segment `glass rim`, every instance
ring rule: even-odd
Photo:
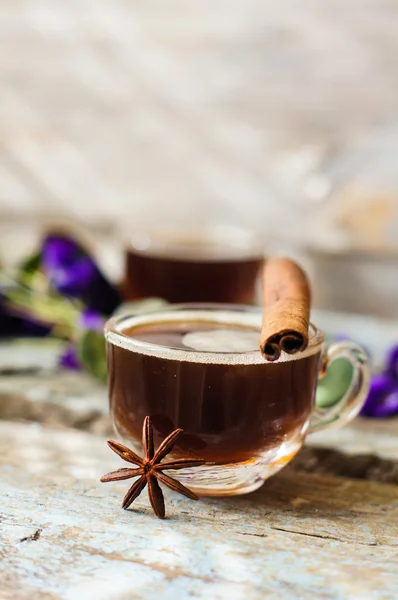
[[[161,254],[165,253],[165,256],[172,256],[177,251],[177,257],[181,258],[178,248],[188,248],[193,243],[201,246],[201,253],[196,260],[203,260],[209,257],[202,251],[207,248],[213,252],[215,247],[219,246],[224,252],[226,258],[234,257],[245,258],[263,258],[266,250],[262,236],[256,230],[239,226],[225,224],[223,225],[212,225],[205,227],[184,227],[176,225],[170,225],[154,227],[137,227],[125,234],[125,241],[127,248],[144,255]],[[195,260],[195,256],[190,256],[189,260]]]
[[[197,363],[222,364],[277,364],[301,359],[312,355],[321,350],[325,338],[323,332],[311,323],[310,328],[310,337],[307,349],[292,355],[282,352],[279,360],[271,362],[265,359],[259,349],[247,351],[229,351],[222,352],[197,350],[189,348],[178,348],[145,342],[123,332],[127,329],[153,323],[187,321],[198,321],[248,327],[258,330],[260,340],[262,309],[258,307],[242,305],[207,303],[189,303],[168,305],[149,312],[138,314],[127,310],[112,317],[105,323],[104,332],[106,341],[111,344],[139,354],[166,359]]]

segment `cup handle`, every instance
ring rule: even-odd
[[[311,419],[309,434],[318,431],[331,427],[341,426],[349,422],[358,414],[366,399],[369,390],[370,372],[367,355],[360,346],[351,342],[332,343],[325,351],[320,379],[317,390],[315,406]]]

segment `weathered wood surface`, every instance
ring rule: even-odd
[[[107,448],[104,438],[112,433],[105,388],[85,374],[59,371],[53,349],[37,351],[34,341],[27,345],[0,346],[0,600],[24,600],[28,598],[119,600],[150,598],[261,599],[391,599],[398,597],[398,420],[378,421],[359,419],[347,427],[310,436],[306,446],[282,473],[268,481],[261,490],[248,496],[228,499],[204,499],[196,504],[166,490],[168,520],[162,522],[153,517],[145,493],[127,513],[119,507],[128,482],[100,485],[99,476],[120,466],[121,461]]]
[[[197,504],[166,491],[168,520],[159,521],[152,516],[147,498],[143,495],[127,513],[119,508],[127,482],[104,486],[97,481],[102,474],[121,465],[119,459],[110,453],[103,438],[84,432],[46,429],[39,425],[0,422],[1,521],[1,561],[0,566],[1,598],[124,599],[152,598],[261,599],[265,598],[392,599],[398,596],[397,556],[398,552],[398,490],[396,486],[286,471],[270,480],[261,490],[248,496],[229,499],[203,499]]]
[[[0,419],[18,420],[23,419],[41,422],[58,427],[72,427],[80,429],[88,429],[97,433],[109,434],[113,431],[108,414],[108,404],[106,388],[84,373],[72,373],[59,370],[50,372],[32,373],[28,372],[4,376],[0,376]]]

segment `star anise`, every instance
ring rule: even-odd
[[[147,484],[150,502],[156,516],[160,518],[165,518],[165,507],[163,494],[158,482],[159,481],[174,491],[194,500],[199,500],[198,496],[178,481],[163,473],[162,470],[177,470],[202,465],[205,461],[201,459],[178,459],[165,462],[161,462],[172,449],[183,431],[182,429],[176,429],[162,442],[155,453],[154,447],[152,422],[150,417],[146,416],[143,424],[142,441],[146,457],[141,458],[129,448],[115,441],[108,440],[108,446],[124,460],[139,467],[135,469],[129,468],[122,468],[103,476],[100,482],[107,482],[127,479],[139,476],[138,480],[132,485],[123,499],[122,508],[127,509],[141,493]]]

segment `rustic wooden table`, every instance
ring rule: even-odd
[[[398,4],[395,0],[360,3],[239,1],[211,0],[129,2],[125,0],[6,0],[0,3],[0,254],[8,261],[28,243],[36,241],[32,216],[71,216],[98,228],[130,216],[134,225],[141,214],[166,218],[174,207],[182,218],[227,218],[273,231],[278,223],[292,236],[303,208],[326,199],[339,163],[349,166],[336,179],[341,186],[353,175],[369,174],[382,158],[395,165],[398,79],[396,20]],[[119,509],[126,482],[103,487],[99,476],[121,465],[104,443],[111,431],[105,390],[86,375],[58,372],[52,348],[11,349],[0,344],[0,600],[51,599],[74,600],[187,599],[388,599],[398,598],[398,419],[385,422],[358,421],[345,429],[312,437],[293,463],[256,493],[233,499],[203,499],[198,505],[166,491],[168,520],[154,519],[144,494],[130,512]],[[376,137],[368,155],[357,155],[356,143],[369,133]],[[398,336],[388,326],[382,339]],[[311,234],[325,235],[318,222]],[[101,258],[108,262],[108,249],[104,245]],[[386,184],[384,162],[378,172]],[[396,191],[395,178],[388,184]]]
[[[344,429],[313,435],[291,465],[250,496],[222,499],[203,499],[197,504],[166,490],[167,520],[161,521],[154,517],[144,493],[129,511],[122,511],[120,504],[127,482],[101,486],[99,476],[120,466],[120,461],[105,445],[106,436],[112,432],[107,413],[106,390],[84,374],[57,371],[53,348],[0,345],[0,479],[1,497],[0,520],[0,599],[92,599],[98,600],[203,598],[208,599],[347,599],[394,599],[398,597],[398,420],[381,421],[359,420]]]

